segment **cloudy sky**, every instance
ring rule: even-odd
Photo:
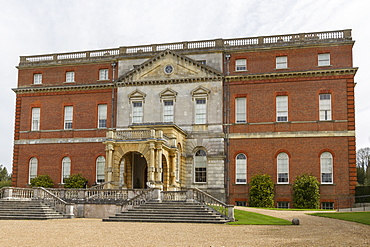
[[[370,0],[322,0],[318,1],[306,0],[114,0],[0,0],[1,11],[0,18],[0,72],[0,112],[1,119],[0,144],[0,161],[10,172],[12,161],[13,136],[15,101],[15,94],[11,89],[17,87],[17,71],[15,67],[19,62],[19,56],[101,49],[137,45],[224,38],[250,37],[296,33],[352,29],[352,36],[356,42],[354,48],[354,66],[360,68],[354,80],[358,83],[356,87],[356,119],[357,149],[370,146],[370,81],[370,62],[369,55],[370,27]]]

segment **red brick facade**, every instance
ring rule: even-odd
[[[185,56],[194,56],[201,55],[202,59],[212,53],[212,59],[221,61],[204,61],[210,68],[218,70],[222,66],[224,89],[225,171],[225,186],[228,203],[233,204],[238,202],[248,204],[249,183],[252,176],[259,173],[270,174],[275,184],[275,202],[287,202],[292,207],[292,185],[297,175],[308,174],[316,176],[322,183],[321,156],[325,152],[332,156],[332,181],[320,184],[321,202],[333,203],[336,208],[338,199],[353,197],[356,184],[356,145],[355,141],[354,78],[357,68],[353,68],[351,30],[324,33],[302,34],[284,36],[251,38],[252,42],[242,39],[234,43],[235,40],[216,40],[214,48],[208,40],[203,48],[201,43],[185,43],[182,49],[176,51]],[[96,181],[96,159],[100,156],[105,157],[105,147],[103,143],[107,129],[114,128],[117,103],[116,78],[130,71],[140,64],[155,56],[160,49],[155,45],[139,47],[121,47],[115,50],[91,52],[82,52],[76,57],[70,54],[61,54],[43,55],[39,57],[21,57],[19,69],[16,105],[14,140],[13,171],[13,186],[26,187],[29,182],[29,160],[34,157],[38,159],[37,174],[49,174],[56,184],[62,183],[62,161],[65,156],[71,159],[71,174],[82,173],[88,180],[90,185]],[[288,155],[288,181],[283,183],[278,181],[277,158],[281,152]],[[236,156],[241,153],[246,156],[246,182],[236,183]],[[287,96],[287,120],[277,121],[277,96]],[[320,118],[320,98],[323,94],[330,95],[330,118],[325,120]],[[236,121],[236,98],[246,98],[246,112],[245,121]],[[107,105],[106,128],[98,128],[98,105]],[[65,129],[64,114],[65,106],[73,106],[73,129]],[[40,108],[39,130],[32,131],[32,108]],[[123,67],[123,73],[118,73],[120,59],[132,64],[134,68]],[[42,74],[42,83],[34,84],[34,74]],[[74,81],[67,83],[66,72],[74,72]],[[102,80],[99,75],[101,69],[107,70],[108,76]],[[176,82],[184,84],[192,74]],[[242,63],[242,69],[236,67],[237,60]]]

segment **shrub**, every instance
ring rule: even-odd
[[[85,177],[82,176],[82,174],[73,174],[75,175],[70,175],[70,177],[65,179],[64,189],[65,188],[85,188],[86,185],[88,181]]]
[[[253,176],[250,183],[249,200],[249,206],[254,207],[265,207],[270,208],[274,207],[274,184],[270,175],[266,174],[258,174],[254,176]]]
[[[7,187],[11,187],[12,183],[12,181],[10,180],[6,180],[8,181],[0,181],[0,188]]]
[[[52,179],[51,179],[49,175],[40,175],[36,177],[31,179],[30,184],[31,187],[40,187],[49,188],[53,187],[54,183]]]
[[[302,175],[297,176],[295,182],[294,180],[293,189],[293,206],[296,208],[301,209],[305,208],[310,209],[318,209],[319,207],[320,194],[319,193],[319,183],[316,177],[306,174]]]

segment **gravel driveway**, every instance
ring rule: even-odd
[[[68,219],[43,221],[23,220],[0,220],[0,246],[162,246],[283,246],[370,246],[370,226],[356,223],[305,215],[308,212],[296,211],[277,211],[235,207],[240,209],[262,213],[290,220],[295,217],[300,219],[300,226],[269,226],[245,225],[241,226],[233,225],[201,224],[167,223],[136,223],[114,222],[103,222],[99,219]]]

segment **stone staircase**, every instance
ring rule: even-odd
[[[25,220],[23,219],[32,220],[40,220],[55,219],[59,219],[64,218],[62,214],[57,212],[53,209],[47,205],[42,203],[41,201],[35,200],[29,200],[25,201],[17,200],[0,200],[0,220]]]
[[[191,202],[148,202],[146,203],[124,212],[118,213],[114,216],[102,220],[104,221],[117,222],[161,222],[184,223],[217,223],[221,224],[229,221],[223,217],[207,207],[199,203]]]

